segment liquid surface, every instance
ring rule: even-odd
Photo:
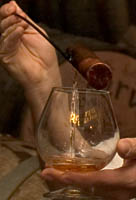
[[[94,164],[92,164],[91,160],[90,160],[86,158],[76,158],[78,157],[73,158],[65,156],[59,157],[60,156],[53,157],[49,157],[51,158],[46,159],[46,167],[51,167],[61,171],[70,171],[83,173],[87,172],[96,171],[101,169],[105,166],[105,162],[101,163],[101,165],[97,166]]]

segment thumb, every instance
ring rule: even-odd
[[[136,138],[123,138],[125,139],[121,139],[118,143],[117,150],[120,156],[125,159],[136,159]]]

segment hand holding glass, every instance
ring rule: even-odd
[[[115,117],[113,111],[109,93],[108,91],[102,91],[87,89],[65,88],[53,88],[42,114],[37,133],[37,140],[38,150],[42,160],[45,162],[46,166],[54,168],[62,171],[66,171],[70,170],[76,172],[84,173],[99,170],[106,166],[112,159],[115,154],[116,150],[116,146],[119,139],[119,132]],[[48,193],[48,195],[51,199],[60,198],[67,197],[67,199],[73,198],[80,199],[95,199],[95,197],[87,196],[89,195],[84,193],[78,188],[74,188],[70,186],[60,190]]]

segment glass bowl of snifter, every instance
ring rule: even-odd
[[[90,173],[97,170],[101,170],[103,168],[111,161],[115,154],[116,150],[117,143],[119,139],[119,131],[118,127],[113,110],[110,98],[109,92],[100,90],[89,89],[69,88],[63,88],[53,88],[45,107],[43,112],[41,118],[37,131],[37,145],[39,154],[46,167],[50,167],[65,172],[70,171],[75,172],[86,173]],[[80,188],[74,187],[71,185],[68,186],[59,188],[58,190],[52,191],[46,194],[46,198],[57,199],[99,199],[103,199],[90,194],[85,192]]]

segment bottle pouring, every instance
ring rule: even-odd
[[[100,90],[107,89],[109,85],[112,78],[112,74],[111,69],[109,65],[103,62],[96,56],[94,52],[93,52],[88,48],[83,45],[75,45],[67,48],[66,52],[64,52],[40,29],[36,25],[26,18],[16,13],[15,16],[16,16],[20,18],[26,22],[42,35],[49,43],[53,45],[56,50],[70,63],[85,77],[88,82],[89,86],[95,89]]]
[[[98,90],[107,89],[109,85],[112,78],[112,72],[110,66],[104,62],[101,61],[95,54],[95,53],[85,46],[80,44],[78,44],[67,48],[67,53],[71,58],[71,62],[76,69],[83,75],[88,82],[89,86]]]

